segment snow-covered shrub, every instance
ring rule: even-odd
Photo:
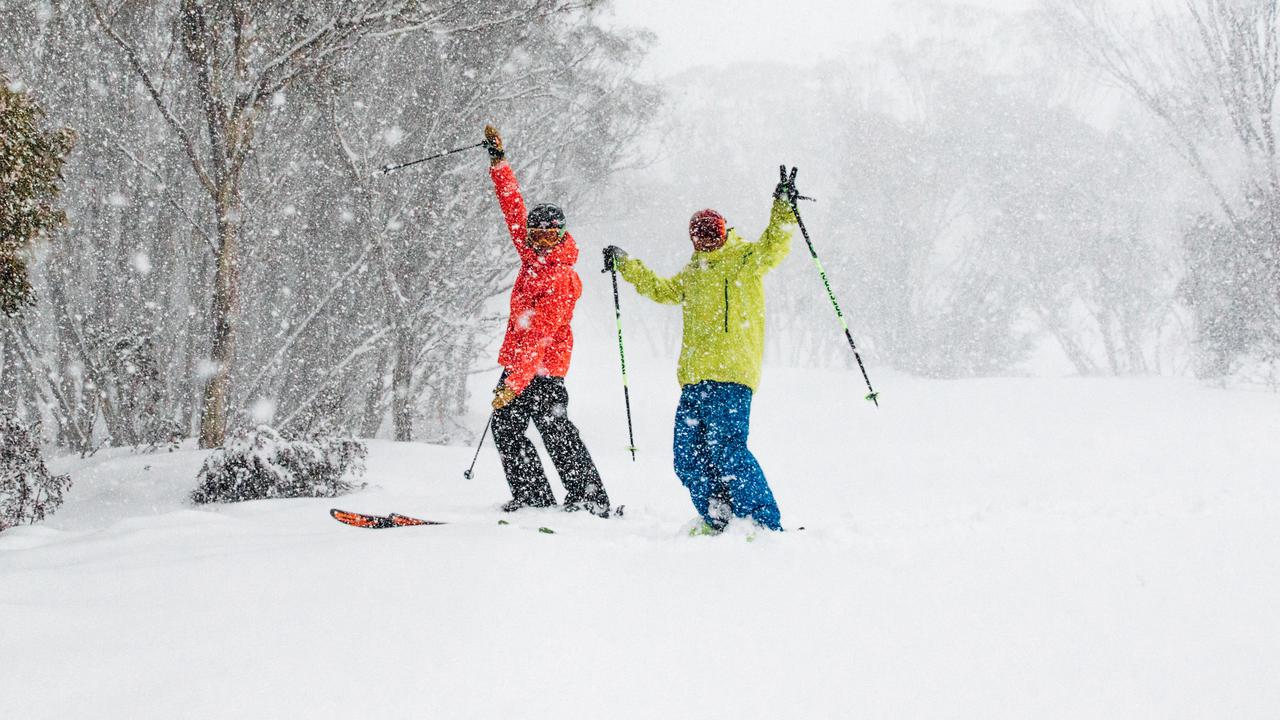
[[[9,413],[0,413],[0,531],[19,524],[31,524],[42,520],[63,503],[63,494],[72,484],[68,475],[51,476],[43,461],[36,435]]]
[[[175,452],[180,448],[182,441],[187,437],[187,430],[182,424],[170,419],[152,417],[146,424],[146,432],[141,441],[133,446],[133,452],[147,454],[156,452],[163,447],[168,452]]]
[[[315,497],[336,497],[364,487],[358,480],[363,476],[367,447],[355,439],[336,436],[323,431],[303,437],[283,437],[271,427],[261,426],[255,430],[236,434],[221,448],[208,457],[198,476],[199,484],[190,496],[195,503],[232,502],[272,498]]]

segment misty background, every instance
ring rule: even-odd
[[[290,432],[323,425],[367,437],[469,442],[487,398],[470,394],[469,377],[491,372],[516,265],[479,149],[382,177],[379,166],[479,142],[485,121],[499,126],[529,201],[560,203],[580,247],[584,294],[574,322],[578,362],[616,362],[611,290],[599,271],[601,247],[615,243],[668,275],[688,260],[687,217],[704,206],[717,209],[750,240],[763,231],[779,164],[798,165],[803,217],[870,371],[947,378],[995,375],[1176,375],[1276,387],[1280,329],[1279,195],[1273,113],[1280,70],[1275,3],[1184,0],[1166,2],[792,3],[558,2],[428,3],[397,15],[395,2],[0,1],[0,70],[42,104],[51,126],[75,129],[79,139],[64,168],[67,226],[35,246],[29,266],[38,301],[0,324],[0,406],[28,421],[44,420],[46,438],[79,453],[106,445],[157,445],[197,436],[209,447],[229,431],[264,422]],[[854,368],[851,354],[799,232],[788,260],[769,277],[768,365]],[[629,345],[675,362],[680,314],[636,299],[625,289],[622,315]]]

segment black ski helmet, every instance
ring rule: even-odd
[[[558,206],[548,203],[544,203],[535,206],[527,215],[527,228],[554,229],[563,229],[565,224],[565,216],[563,212]]]

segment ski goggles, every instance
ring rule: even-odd
[[[531,241],[536,241],[542,244],[549,244],[562,241],[566,234],[566,229],[561,227],[549,228],[540,228],[532,227],[528,229],[528,236]]]

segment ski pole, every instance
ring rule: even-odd
[[[491,413],[482,432],[482,434],[476,449],[471,465],[464,473],[464,479],[472,479],[473,470],[484,442],[485,437],[489,430],[492,423],[493,414]]]
[[[607,247],[604,251],[604,268],[601,272],[610,272],[612,281],[613,297],[615,308],[615,318],[617,330],[625,406],[628,429],[629,449],[634,463],[636,459],[636,450],[633,433],[625,359],[625,355],[620,316],[620,305],[616,269]]]
[[[878,393],[873,389],[870,381],[846,320],[841,310],[820,260],[801,217],[798,207],[797,200],[815,200],[793,193],[788,199],[811,256],[822,280],[830,301],[841,324],[847,339],[869,391],[864,399],[872,401],[878,408]],[[798,168],[793,167],[789,179],[786,170],[786,165],[781,165],[780,170],[780,175],[782,182],[788,184],[794,191],[794,183]]]
[[[458,148],[404,163],[396,164],[386,164],[379,170],[383,175],[388,174],[394,171],[428,161],[440,158],[452,154],[475,148],[481,147],[485,144],[483,142]]]

